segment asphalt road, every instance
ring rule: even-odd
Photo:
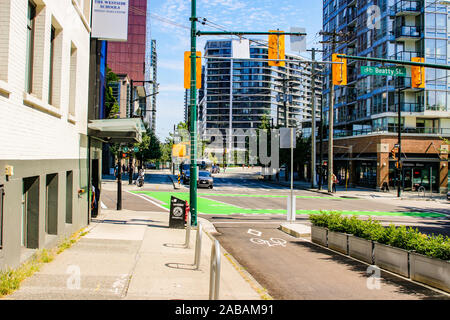
[[[208,215],[200,212],[200,216],[212,222],[219,233],[217,237],[223,247],[276,299],[406,299],[447,299],[448,296],[387,272],[381,271],[379,283],[368,272],[368,265],[318,246],[305,239],[295,238],[279,230],[280,223],[286,221],[285,211],[287,188],[256,180],[254,175],[232,174],[216,175],[214,189],[199,189],[199,211],[208,211]],[[369,199],[345,199],[303,190],[294,190],[297,197],[297,210],[351,210],[364,212],[379,211],[401,214],[408,212],[438,212],[449,214],[448,207],[444,204],[415,201],[377,201]],[[124,191],[124,208],[136,210],[161,211],[170,194],[188,199],[188,185],[175,190],[166,172],[153,172],[147,176],[144,188],[139,189],[134,186],[125,186],[126,191],[145,191],[135,195]],[[391,223],[418,227],[422,232],[450,234],[450,221],[447,216],[436,218],[407,216],[409,215],[391,216],[382,215],[374,217],[387,225]],[[115,187],[112,181],[103,191],[105,206],[115,206]],[[308,224],[308,214],[297,215],[297,221]],[[366,219],[368,215],[364,214],[360,218]]]

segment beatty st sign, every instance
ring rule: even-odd
[[[389,76],[394,76],[405,77],[407,76],[406,69],[406,68],[401,66],[389,67],[379,67],[365,66],[361,66],[361,74],[364,75],[368,75]]]

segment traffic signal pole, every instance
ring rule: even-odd
[[[402,168],[401,155],[401,106],[400,102],[401,94],[400,87],[399,85],[398,92],[398,147],[397,168],[398,175],[397,182],[398,183],[397,190],[397,195],[400,199],[401,195],[401,180],[403,180]]]
[[[190,203],[189,201],[192,225],[197,227],[197,154],[197,101],[196,65],[197,61],[196,54],[196,35],[197,37],[196,24],[197,20],[196,13],[196,0],[192,0],[191,3],[191,74],[190,101],[190,137],[191,141],[190,160]]]
[[[191,23],[191,66],[190,97],[190,135],[191,141],[190,184],[190,197],[189,195],[190,203],[191,220],[193,227],[197,225],[197,163],[197,97],[196,68],[197,58],[196,37],[204,35],[234,35],[238,36],[247,35],[285,35],[306,36],[306,33],[267,32],[235,32],[197,31],[196,28],[197,19],[196,14],[196,0],[191,0],[191,15],[190,19]]]

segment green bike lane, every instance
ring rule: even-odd
[[[198,211],[200,214],[215,215],[227,215],[240,214],[244,215],[253,214],[259,214],[286,215],[285,205],[287,200],[287,195],[266,195],[252,194],[198,193]],[[337,199],[336,197],[318,196],[307,196],[297,195],[297,209],[296,211],[297,215],[308,215],[322,212],[324,210],[331,210],[346,215],[375,216],[409,217],[426,218],[445,218],[446,215],[439,213],[430,211],[408,210],[408,207],[397,208],[389,210],[370,210],[369,207],[376,207],[374,203],[367,202],[360,199]],[[151,191],[142,190],[130,192],[143,195],[158,201],[165,208],[169,209],[171,196],[187,201],[189,200],[189,192],[183,192]],[[353,210],[345,209],[346,203]],[[309,208],[298,209],[298,206],[304,206]],[[320,205],[313,202],[320,201]],[[320,208],[310,208],[315,206]]]

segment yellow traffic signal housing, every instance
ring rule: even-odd
[[[398,152],[399,151],[395,148],[391,150],[391,152],[393,160],[397,160],[396,156]]]
[[[186,89],[190,89],[191,87],[191,52],[187,50],[184,54],[184,88]],[[196,88],[199,89],[201,88],[201,74],[202,70],[201,63],[201,52],[197,50],[196,55]]]
[[[333,85],[340,85],[342,86],[347,85],[347,59],[343,58],[337,58],[338,54],[333,54],[332,57],[332,62],[342,62],[342,64],[332,64],[332,79]]]
[[[172,150],[172,156],[177,157],[185,157],[186,153],[186,145],[182,144],[174,144]]]
[[[283,35],[269,35],[268,43],[269,41],[268,58],[270,60],[284,60],[285,58],[285,36]],[[285,65],[285,61],[268,61],[268,65],[271,66],[275,66],[284,67]],[[284,31],[270,30],[268,31],[271,32],[282,32]]]
[[[411,85],[412,88],[425,88],[425,67],[416,66],[412,66],[411,69],[412,78]],[[425,59],[420,57],[412,57],[411,60],[413,62],[417,62],[424,63]]]

